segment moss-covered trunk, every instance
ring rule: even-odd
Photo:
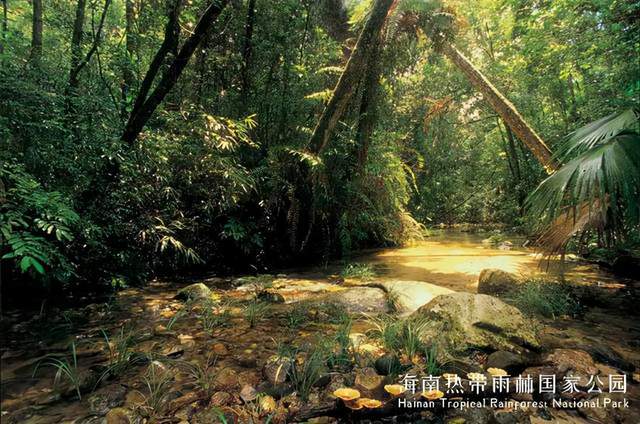
[[[376,41],[382,29],[393,0],[376,0],[370,16],[360,34],[356,45],[327,105],[322,114],[309,141],[309,148],[312,153],[319,154],[326,146],[346,108],[358,82],[363,77],[371,49],[376,45]]]
[[[497,88],[459,51],[453,45],[445,43],[442,49],[443,53],[465,74],[475,88],[482,93],[487,101],[508,126],[516,135],[528,148],[542,165],[550,172],[557,168],[557,164],[553,161],[552,154],[550,150],[545,143],[532,127],[528,124],[509,100],[499,92]]]

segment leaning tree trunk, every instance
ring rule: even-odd
[[[557,165],[554,161],[550,150],[538,134],[527,123],[510,101],[499,92],[494,85],[459,51],[451,44],[445,43],[442,50],[445,55],[459,68],[464,72],[474,87],[484,95],[486,99],[492,107],[515,134],[528,148],[542,165],[550,172],[557,170]]]
[[[360,34],[357,43],[335,88],[332,95],[319,120],[309,141],[309,150],[315,154],[321,153],[326,146],[339,120],[343,114],[353,93],[355,87],[362,77],[367,63],[367,59],[383,27],[387,15],[394,0],[376,0],[370,16]]]
[[[382,51],[382,40],[378,37],[369,57],[363,83],[363,91],[360,105],[358,129],[357,132],[357,170],[358,174],[362,173],[366,165],[371,138],[377,120],[378,104],[377,106],[378,94],[380,87],[380,77],[382,69],[381,61],[379,56]]]
[[[43,34],[43,5],[42,0],[32,0],[33,9],[32,30],[32,35],[30,57],[31,62],[35,64],[39,64],[42,56]]]
[[[186,40],[153,91],[148,96],[143,98],[139,93],[120,140],[132,145],[144,127],[164,98],[175,85],[196,49],[205,37],[207,33],[229,2],[229,0],[214,0],[203,13],[190,36]],[[154,77],[158,70],[150,68],[148,72],[152,72]]]

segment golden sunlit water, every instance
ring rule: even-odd
[[[483,269],[496,268],[523,276],[544,275],[557,277],[561,274],[558,261],[541,261],[541,257],[533,249],[521,247],[525,240],[517,236],[505,238],[513,244],[510,249],[501,248],[482,242],[489,234],[476,234],[451,231],[439,231],[426,240],[407,247],[387,249],[367,254],[357,259],[373,264],[382,276],[391,279],[427,282],[459,291],[476,291],[478,276]],[[615,278],[595,265],[583,263],[570,258],[565,262],[564,277],[577,283],[603,285],[614,287],[621,285],[619,276]]]

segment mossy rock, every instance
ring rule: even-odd
[[[211,296],[211,291],[205,284],[201,283],[196,283],[187,286],[180,290],[175,297],[176,299],[185,301],[192,300],[207,298]]]
[[[483,269],[479,275],[477,292],[483,294],[494,295],[498,295],[506,293],[512,290],[520,284],[518,278],[512,274],[499,269],[494,269]]]
[[[526,317],[516,308],[509,305],[497,298],[482,294],[458,293],[438,296],[412,314],[412,317],[429,321],[431,325],[425,327],[420,337],[426,344],[436,339],[444,340],[448,349],[454,351],[463,351],[471,348],[489,351],[504,350],[514,352],[521,352],[529,350],[539,351],[540,346],[535,329],[539,325],[534,319]]]

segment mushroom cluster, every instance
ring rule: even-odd
[[[379,408],[384,404],[380,400],[368,398],[363,398],[358,390],[350,388],[341,388],[334,391],[333,395],[341,400],[347,408],[352,410],[371,409]],[[406,391],[405,386],[398,384],[392,384],[390,385],[385,385],[384,390],[391,395],[392,398],[398,397]]]

